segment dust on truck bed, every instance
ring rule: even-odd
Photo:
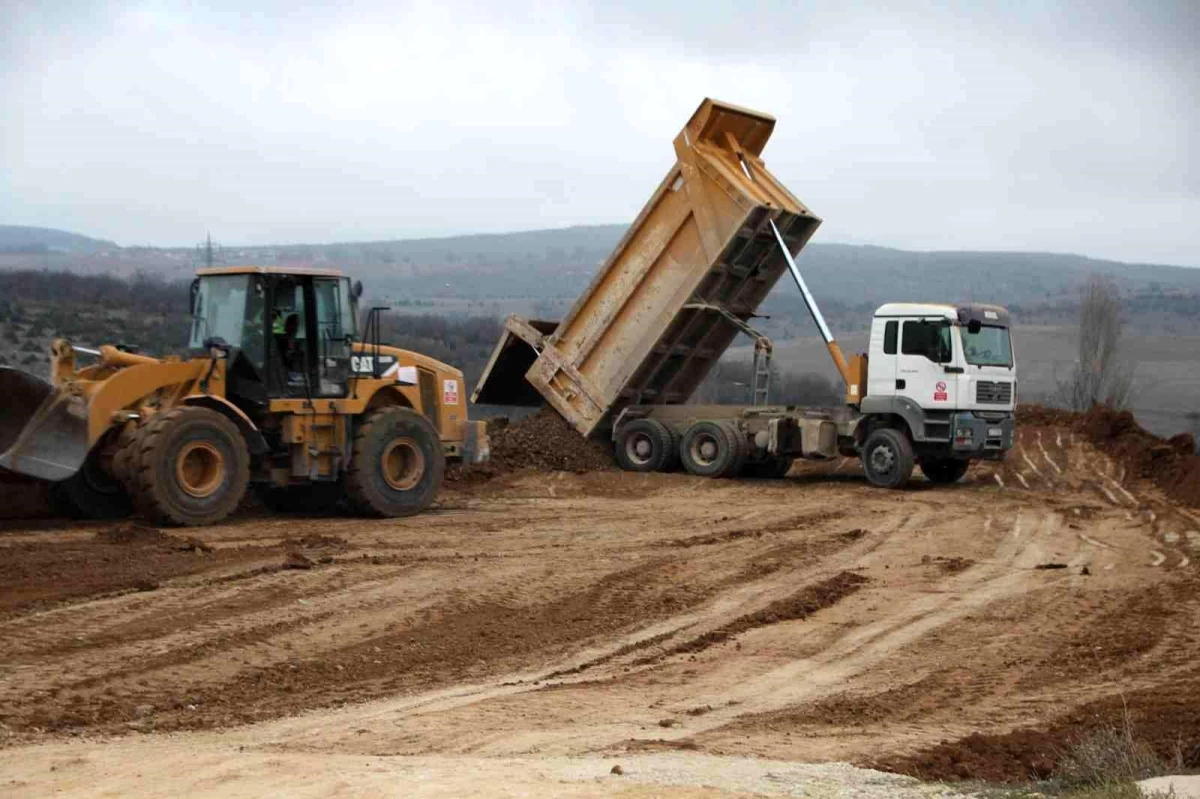
[[[531,406],[548,401],[583,436],[611,426],[613,419],[628,405],[682,404],[686,402],[788,267],[770,226],[773,220],[793,254],[805,245],[821,222],[772,175],[759,157],[774,128],[774,117],[706,98],[673,142],[677,160],[620,242],[561,323],[511,317],[472,397],[475,403]]]

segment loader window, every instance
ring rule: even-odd
[[[316,325],[319,366],[318,371],[318,395],[323,396],[345,396],[347,392],[350,350],[348,337],[353,331],[353,318],[351,314],[349,280],[344,278],[315,278],[313,282],[316,312]]]
[[[949,363],[953,358],[949,325],[926,320],[904,322],[901,349],[902,354],[923,356],[936,363]]]
[[[202,277],[195,297],[189,347],[194,350],[204,349],[204,340],[215,337],[223,338],[230,347],[239,348],[243,346],[243,332],[247,322],[247,299],[251,274],[219,275]]]

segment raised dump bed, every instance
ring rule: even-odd
[[[511,317],[472,398],[477,404],[534,405],[547,400],[585,437],[609,428],[622,409],[632,405],[672,405],[686,402],[789,266],[771,228],[772,219],[793,254],[805,245],[821,222],[768,172],[760,156],[776,121],[767,115],[706,98],[673,142],[677,160],[620,242],[560,324]]]

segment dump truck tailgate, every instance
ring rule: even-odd
[[[521,319],[506,324],[506,332],[479,387],[476,401],[521,393],[512,388],[516,371],[528,363],[524,379],[583,435],[591,435],[628,404],[672,404],[685,403],[740,330],[735,318],[748,320],[787,267],[769,225],[773,219],[793,252],[800,251],[821,222],[768,172],[759,156],[775,124],[770,116],[705,99],[674,142],[677,161],[566,317],[535,345],[536,353],[513,354]]]

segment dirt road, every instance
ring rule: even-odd
[[[918,480],[903,493],[869,488],[851,461],[801,468],[781,481],[712,481],[680,475],[520,473],[446,490],[436,512],[406,520],[240,516],[227,525],[183,533],[112,524],[11,523],[0,535],[0,769],[0,794],[87,786],[102,776],[117,794],[137,785],[133,764],[162,747],[192,753],[186,779],[196,792],[220,794],[221,753],[239,747],[240,778],[293,761],[369,775],[373,757],[498,786],[489,773],[522,773],[530,785],[560,786],[571,766],[534,778],[521,762],[617,764],[622,758],[752,756],[777,761],[842,761],[934,777],[1014,778],[1048,771],[1065,736],[1118,717],[1124,702],[1142,734],[1163,747],[1178,741],[1193,766],[1200,765],[1200,520],[1064,429],[1027,426],[1003,467],[975,466],[962,484],[938,489]],[[737,785],[687,795],[737,795]]]

